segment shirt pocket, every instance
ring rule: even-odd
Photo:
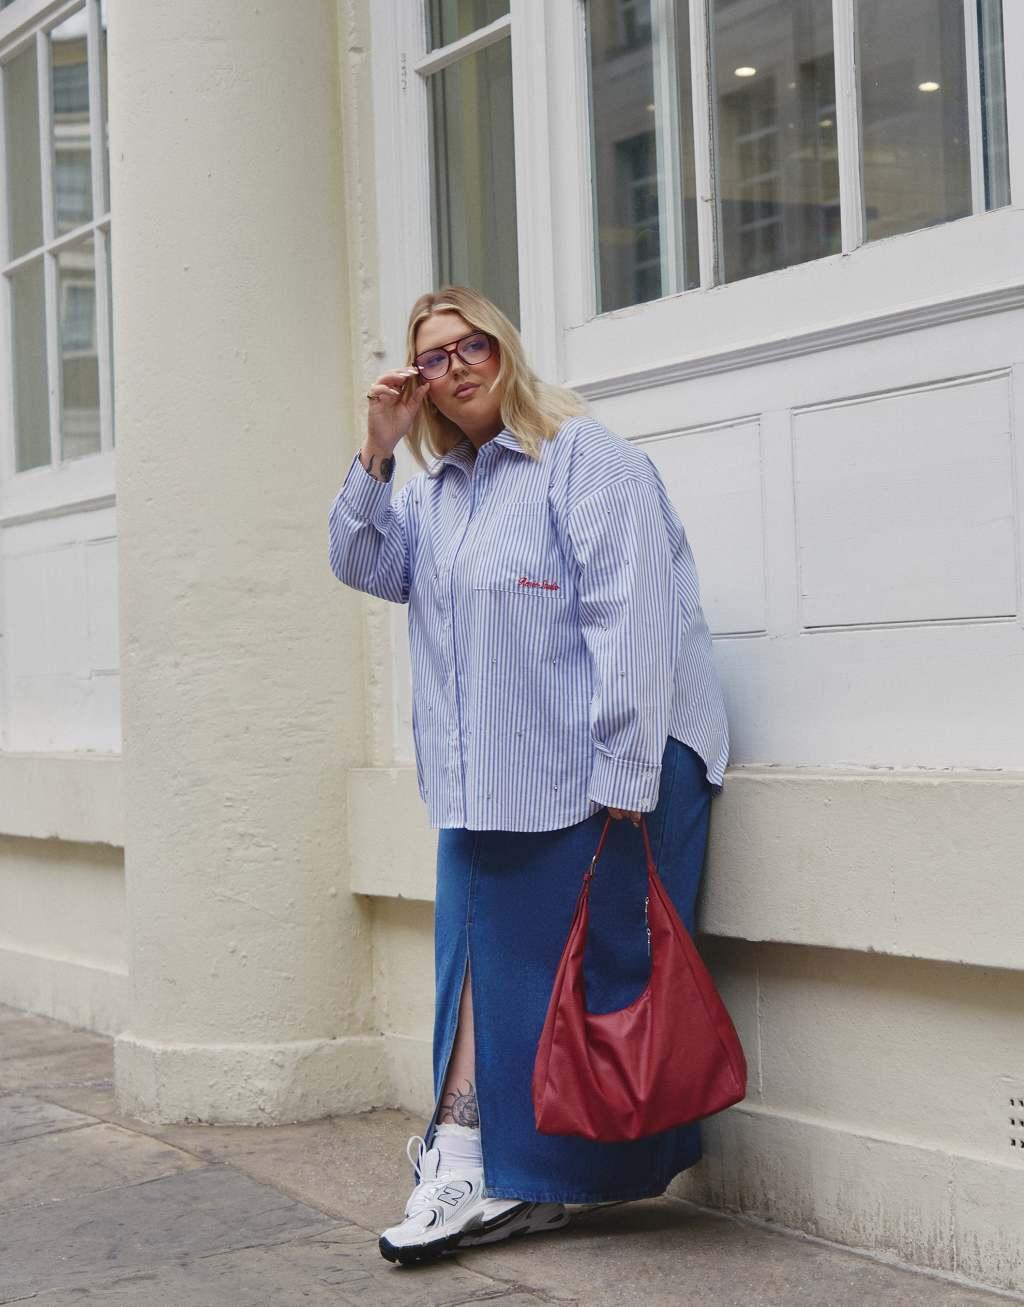
[[[479,540],[479,551],[473,566],[472,585],[474,590],[503,592],[549,602],[561,597],[562,589],[554,543],[548,503],[546,499],[515,501],[500,506],[491,519],[488,530]]]

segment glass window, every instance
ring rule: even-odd
[[[1009,168],[1004,47],[1001,0],[978,0],[979,45],[981,70],[982,122],[986,209],[993,209],[1010,204]]]
[[[88,70],[86,47],[86,10],[76,11],[50,33],[52,97],[52,132],[55,191],[55,227],[57,236],[80,225],[92,217],[92,197]]]
[[[703,263],[717,281],[730,282],[840,253],[843,248],[832,0],[707,0],[709,59],[690,57],[689,0],[586,0],[596,272],[600,313],[686,290],[700,284],[691,67],[709,65],[705,91],[711,114],[706,151],[716,224],[717,249]],[[916,229],[1010,202],[1001,0],[853,0],[858,66],[845,71],[857,85],[866,240]],[[977,30],[978,77],[967,76],[966,54]]]
[[[38,36],[3,65],[2,127],[6,148],[7,231],[0,231],[0,270],[9,283],[11,358],[0,361],[0,392],[8,383],[13,396],[15,473],[50,464],[55,446],[62,461],[93,453],[113,443],[112,381],[100,377],[101,365],[112,372],[110,259],[102,260],[103,275],[97,285],[97,251],[109,253],[109,221],[105,212],[94,213],[93,136],[104,141],[103,173],[99,189],[105,210],[109,173],[108,128],[106,112],[106,0],[88,0],[47,32],[44,7],[38,23],[48,50],[50,87],[40,106],[36,73]],[[93,124],[90,115],[90,78],[97,76],[102,124]],[[44,142],[52,160],[52,196],[44,194],[40,159],[46,152]],[[90,9],[97,16],[98,48],[90,48]],[[85,229],[69,245],[57,246],[58,239],[77,229]],[[98,322],[106,324],[102,342],[97,337]],[[52,402],[50,379],[59,403]]]
[[[10,276],[14,358],[13,363],[13,381],[16,442],[15,470],[20,472],[48,464],[51,460],[50,430],[45,323],[43,257],[39,256],[22,265]]]
[[[91,169],[88,151],[62,149],[55,155],[55,211],[58,234],[89,221],[92,213],[91,182]]]
[[[103,161],[104,184],[102,190],[109,210],[110,184],[109,157],[108,71],[107,0],[100,0],[100,47],[98,52],[100,93],[100,110],[102,119]]]
[[[587,31],[598,289],[598,311],[607,311],[659,297],[699,283],[689,50],[688,6],[678,7],[676,40],[670,47],[667,34],[653,27],[650,0],[591,0],[587,7]],[[667,81],[656,74],[668,60],[672,93],[662,108],[658,102]]]
[[[884,0],[858,0],[857,18],[863,151],[865,227],[870,240],[965,216],[972,211],[963,6],[962,0],[904,0],[896,7]]]
[[[518,254],[510,40],[507,36],[429,76],[431,118],[435,269],[436,284],[450,281],[473,286],[492,299],[514,323],[519,324]]]
[[[112,230],[107,230],[104,236],[106,247],[106,257],[107,297],[106,302],[108,307],[107,320],[107,357],[109,361],[110,393],[114,395],[116,364],[113,347],[113,323],[112,307],[113,301],[112,278]],[[116,446],[117,439],[116,422],[116,409],[112,406],[110,415],[111,425],[111,443]]]
[[[90,238],[62,248],[58,255],[60,325],[62,458],[69,459],[98,451],[100,447],[99,400],[99,378],[96,341],[95,276],[94,239]]]
[[[7,166],[8,254],[14,259],[42,244],[42,219],[37,67],[35,45],[31,44],[4,66],[4,120]]]
[[[965,12],[964,0],[902,0],[897,7],[879,0],[858,0],[859,86],[863,148],[865,229],[869,240],[901,233],[966,216],[975,210],[971,181],[970,91],[966,65]],[[978,205],[990,209],[1009,202],[1001,5],[979,0],[975,14],[966,6],[968,20],[978,24],[981,97],[981,161],[986,190]]]
[[[427,10],[428,32],[428,49],[432,50],[449,44],[493,22],[509,13],[509,0],[428,0]]]
[[[717,152],[721,210],[722,280],[730,282],[841,251],[833,38],[831,0],[773,0],[741,6],[726,5],[714,3],[712,37],[716,92]]]

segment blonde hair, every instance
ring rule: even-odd
[[[567,417],[593,414],[586,400],[574,390],[542,381],[528,364],[520,334],[508,317],[486,296],[466,285],[448,284],[417,298],[408,317],[406,366],[411,365],[416,353],[416,335],[419,325],[435,312],[454,311],[461,315],[473,330],[485,332],[497,341],[500,351],[499,370],[490,389],[497,389],[501,397],[501,422],[515,434],[523,450],[532,458],[539,459],[541,442],[553,438]],[[462,430],[426,399],[421,404],[404,441],[416,462],[426,470],[423,450],[439,458],[466,438]],[[406,384],[410,389],[416,382],[415,376]]]

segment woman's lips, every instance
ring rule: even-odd
[[[468,395],[477,389],[477,385],[473,383],[466,383],[457,389],[455,393],[456,397],[460,397]]]

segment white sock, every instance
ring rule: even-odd
[[[444,1170],[460,1170],[464,1168],[483,1168],[480,1127],[469,1127],[451,1123],[442,1123],[437,1126],[433,1143],[439,1148],[441,1156],[441,1164]]]

